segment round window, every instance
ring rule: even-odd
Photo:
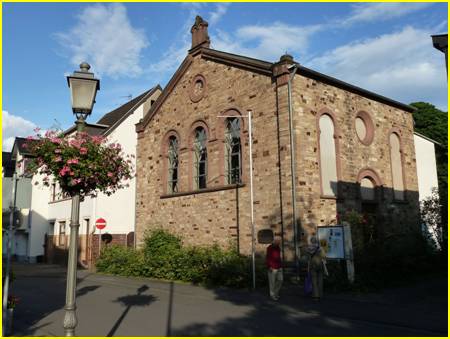
[[[367,131],[366,126],[364,121],[361,117],[357,117],[355,123],[356,128],[356,132],[358,137],[361,141],[365,139],[366,137]]]
[[[201,100],[205,95],[206,89],[206,82],[205,78],[201,75],[196,75],[198,76],[195,76],[191,84],[190,93],[189,92],[190,98],[193,102],[197,102]]]
[[[371,118],[369,114],[366,112],[361,111],[357,115],[355,119],[355,128],[358,139],[365,145],[369,145],[372,143],[374,136],[374,126]]]

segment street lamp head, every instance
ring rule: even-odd
[[[71,75],[67,77],[68,85],[71,92],[71,101],[73,113],[79,118],[85,119],[92,111],[95,101],[96,93],[100,88],[100,80],[95,78],[93,73],[89,72],[90,66],[88,63],[84,62],[80,64],[80,70],[76,71]]]

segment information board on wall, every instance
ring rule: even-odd
[[[343,226],[336,225],[334,226],[319,226],[317,230],[318,238],[319,242],[325,251],[327,258],[332,259],[345,259],[344,242],[344,233]]]

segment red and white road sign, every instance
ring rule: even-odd
[[[95,224],[97,229],[101,230],[105,228],[106,226],[106,220],[102,218],[98,218],[100,219],[97,219]]]

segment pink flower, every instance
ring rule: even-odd
[[[88,153],[88,149],[84,147],[81,147],[80,150],[80,154],[87,154]]]
[[[74,158],[75,159],[69,159],[67,162],[68,165],[73,164],[77,164],[79,163],[78,159]]]
[[[65,176],[67,172],[71,171],[69,170],[71,169],[67,166],[64,166],[59,172],[59,173],[61,176]]]
[[[55,149],[54,153],[60,154],[61,153],[61,149]]]
[[[50,137],[50,141],[53,143],[57,144],[61,144],[62,142],[62,140],[61,139],[56,137],[52,137],[51,139]]]
[[[109,172],[107,174],[108,177],[113,177],[113,173]]]

